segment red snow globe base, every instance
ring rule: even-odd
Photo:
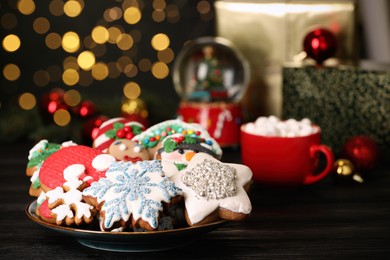
[[[221,147],[234,146],[239,145],[240,138],[240,127],[242,120],[241,110],[239,102],[245,91],[248,83],[249,75],[249,66],[247,61],[233,45],[230,41],[220,37],[202,37],[194,40],[186,45],[179,53],[174,64],[173,77],[175,89],[182,99],[177,112],[179,117],[185,122],[194,123],[198,123],[208,130],[209,134],[218,142]]]
[[[239,105],[235,103],[217,102],[208,103],[200,102],[190,102],[184,101],[179,104],[178,113],[183,121],[191,123],[198,123],[206,129],[207,129],[209,133],[218,143],[222,147],[235,146],[239,144],[240,130],[242,119],[241,109]]]

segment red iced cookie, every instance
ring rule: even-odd
[[[42,189],[46,192],[64,184],[66,182],[64,174],[64,170],[71,165],[79,164],[84,165],[85,169],[84,173],[77,178],[85,182],[88,187],[91,182],[96,181],[105,175],[106,168],[99,167],[99,161],[95,159],[94,167],[92,162],[97,156],[102,154],[102,151],[86,146],[78,145],[63,148],[54,153],[45,160],[40,169],[39,176]]]

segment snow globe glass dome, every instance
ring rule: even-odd
[[[187,44],[179,53],[175,61],[173,71],[173,80],[176,91],[181,96],[182,100],[198,102],[213,102],[217,101],[238,102],[245,92],[249,79],[249,66],[246,60],[232,43],[226,39],[219,37],[203,37],[194,40]]]
[[[184,121],[192,123],[198,123],[208,130],[211,136],[219,143],[221,147],[231,146],[235,146],[239,144],[239,130],[242,120],[242,114],[240,105],[240,101],[245,93],[249,80],[249,66],[247,61],[230,41],[220,37],[203,37],[194,40],[187,44],[178,54],[174,64],[173,78],[175,89],[182,99],[177,112],[179,117]]]

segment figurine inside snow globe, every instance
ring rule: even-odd
[[[246,60],[230,41],[220,37],[203,37],[194,40],[187,44],[179,53],[175,61],[174,66],[173,78],[176,91],[181,96],[181,100],[178,110],[178,115],[183,121],[199,123],[207,129],[212,137],[216,139],[221,146],[233,146],[239,144],[239,129],[242,118],[240,104],[240,100],[244,94],[249,80],[249,66]]]

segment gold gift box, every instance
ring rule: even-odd
[[[303,39],[308,33],[317,28],[325,28],[333,32],[338,43],[337,52],[333,60],[343,64],[353,64],[357,62],[358,47],[356,43],[356,1],[293,1],[253,1],[245,0],[241,1],[217,0],[215,4],[216,16],[216,35],[229,40],[238,47],[250,64],[251,77],[247,92],[241,100],[248,120],[261,115],[272,115],[282,116],[282,68],[284,62],[301,62],[304,56]]]

